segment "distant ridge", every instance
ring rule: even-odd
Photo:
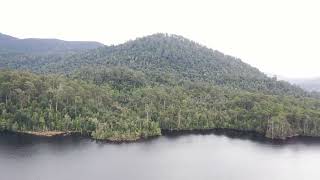
[[[56,39],[49,39],[31,38],[21,39],[0,33],[0,53],[56,53],[70,51],[84,50],[93,49],[104,46],[104,45],[98,42],[90,41],[67,41]]]
[[[288,81],[299,86],[308,91],[315,91],[320,92],[320,78],[313,78],[311,79],[287,79],[287,81]]]

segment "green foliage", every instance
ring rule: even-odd
[[[21,73],[9,71],[2,71],[0,74],[0,100],[1,105],[0,124],[0,128],[15,131],[46,131],[50,130],[55,131],[72,131],[84,133],[93,132],[93,136],[99,139],[102,137],[109,139],[121,139],[123,133],[123,139],[136,138],[153,135],[160,135],[160,130],[156,122],[146,121],[144,117],[134,116],[142,120],[131,119],[131,115],[135,113],[131,111],[117,101],[119,95],[109,86],[99,86],[79,80],[69,80],[59,76],[38,76],[28,73]],[[108,124],[113,128],[105,130]],[[117,133],[122,135],[117,138]]]
[[[320,136],[320,100],[310,98],[289,96],[267,95],[263,93],[255,93],[216,86],[209,83],[197,82],[164,80],[171,83],[165,84],[153,81],[154,77],[147,76],[141,72],[130,69],[116,67],[100,71],[87,75],[92,71],[84,72],[85,76],[80,72],[69,78],[60,75],[37,75],[25,72],[5,71],[0,71],[0,129],[16,131],[70,131],[84,133],[92,133],[92,137],[98,139],[106,139],[114,141],[133,140],[145,137],[161,135],[160,129],[169,130],[194,130],[224,128],[259,132],[271,138],[284,138],[296,135]]]

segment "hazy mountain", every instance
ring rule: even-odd
[[[309,92],[320,92],[320,78],[291,78],[283,76],[274,75],[270,74],[267,75],[270,77],[276,77],[276,78],[281,80],[286,81],[292,84],[300,87],[305,90]]]
[[[311,79],[289,79],[286,81],[292,82],[290,83],[295,84],[299,86],[308,91],[319,91],[320,93],[320,78],[313,78]]]
[[[97,42],[83,41],[66,41],[55,39],[43,39],[33,38],[21,39],[0,33],[0,53],[52,53],[63,52],[79,50],[84,50],[97,48],[103,46],[103,44]]]

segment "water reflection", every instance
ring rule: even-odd
[[[173,133],[150,140],[132,143],[113,144],[95,141],[88,138],[75,136],[48,138],[44,138],[7,133],[0,133],[0,179],[9,180],[29,180],[46,179],[50,180],[73,179],[81,180],[88,179],[110,179],[115,180],[119,179],[141,180],[148,179],[162,180],[215,179],[227,180],[240,179],[252,180],[289,179],[319,179],[320,175],[317,171],[317,165],[320,160],[320,140],[316,138],[294,138],[284,142],[276,142],[267,140],[255,134],[238,134],[227,132],[201,133],[180,135]]]

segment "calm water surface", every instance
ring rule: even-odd
[[[302,140],[281,144],[275,144],[245,139],[232,138],[221,135],[186,135],[174,137],[160,137],[149,141],[125,144],[112,144],[97,142],[87,138],[77,137],[42,138],[11,134],[0,134],[0,180],[99,180],[103,179],[110,180],[232,180],[283,180],[287,179],[294,180],[320,180],[320,141]]]

